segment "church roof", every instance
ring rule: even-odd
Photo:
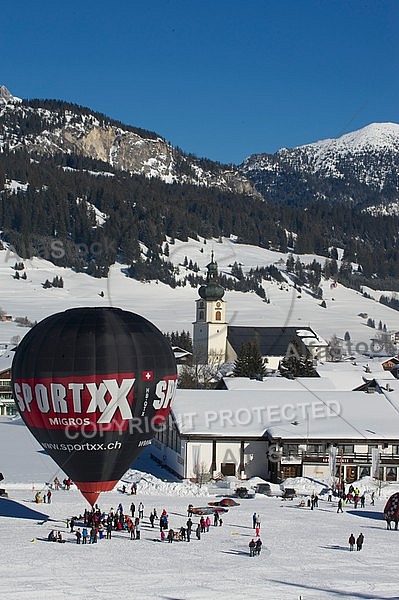
[[[285,327],[260,327],[228,326],[227,338],[234,351],[238,354],[243,344],[250,342],[256,341],[259,347],[260,352],[262,356],[284,356],[290,343],[293,338],[301,339],[306,330],[312,338],[316,334],[309,328],[291,326]],[[302,334],[298,336],[298,330]]]

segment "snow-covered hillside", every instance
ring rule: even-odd
[[[276,325],[310,326],[328,342],[334,334],[342,340],[348,331],[354,353],[358,344],[363,344],[360,350],[365,352],[379,332],[366,325],[369,319],[374,320],[377,328],[380,320],[388,331],[399,331],[399,312],[377,303],[381,293],[367,290],[377,301],[365,297],[360,293],[342,286],[331,287],[332,282],[321,280],[326,308],[304,287],[300,294],[294,287],[285,270],[286,254],[235,243],[229,239],[223,239],[221,244],[214,240],[209,240],[206,245],[194,240],[184,243],[177,240],[175,244],[170,246],[170,259],[184,273],[186,269],[183,265],[185,257],[197,263],[204,275],[212,248],[221,273],[230,273],[234,262],[241,264],[244,273],[257,266],[274,265],[281,270],[287,282],[264,281],[264,287],[269,303],[264,302],[256,293],[226,292],[227,316],[230,325]],[[6,248],[0,252],[0,306],[4,313],[12,317],[12,321],[0,321],[0,344],[11,343],[14,338],[23,336],[28,330],[15,321],[26,317],[29,322],[38,321],[53,313],[80,306],[113,306],[126,309],[146,317],[164,332],[179,331],[192,331],[192,323],[195,317],[195,301],[198,297],[198,290],[189,286],[173,289],[161,283],[142,283],[125,276],[124,265],[116,264],[111,268],[108,278],[98,279],[55,266],[44,259],[36,258],[24,261],[26,279],[15,279],[14,264],[22,260]],[[43,285],[46,280],[52,281],[55,276],[63,277],[64,287],[44,289]],[[303,254],[300,258],[305,265],[311,263],[315,257],[323,265],[326,258]]]

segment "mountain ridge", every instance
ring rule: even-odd
[[[89,109],[61,101],[51,100],[20,100],[14,97],[5,86],[0,86],[0,151],[14,151],[22,148],[29,153],[41,156],[53,156],[58,153],[77,154],[107,163],[118,170],[150,177],[156,177],[167,183],[191,184],[206,187],[217,187],[221,189],[255,196],[259,196],[245,176],[236,168],[185,154],[156,133],[123,124]],[[13,127],[13,121],[19,124]]]
[[[383,289],[392,289],[392,279],[399,278],[399,266],[396,249],[398,238],[398,154],[394,148],[383,152],[352,152],[353,139],[373,138],[373,128],[386,133],[399,126],[375,124],[361,133],[344,135],[345,156],[333,153],[327,161],[325,150],[339,143],[333,140],[317,142],[289,150],[282,149],[273,155],[251,155],[243,166],[225,165],[184,153],[156,133],[120,123],[88,108],[57,100],[21,100],[12,96],[5,86],[0,87],[0,231],[3,239],[14,246],[23,258],[40,253],[52,256],[57,264],[103,277],[115,261],[121,259],[130,265],[129,276],[137,278],[156,278],[173,283],[173,268],[165,258],[167,240],[234,236],[240,242],[284,252],[319,254],[334,259],[337,247],[344,248],[344,260],[358,265],[359,273],[352,282],[358,288],[372,278]],[[105,249],[102,253],[78,255],[73,248],[80,245]],[[64,254],[55,258],[50,250],[54,242],[63,244]],[[95,217],[101,213],[101,223]]]
[[[285,184],[287,188],[291,187],[291,201],[306,202],[323,199],[330,202],[339,201],[347,201],[354,204],[362,203],[366,206],[370,204],[385,204],[399,201],[399,125],[392,123],[372,123],[360,129],[335,138],[326,139],[288,149],[284,147],[272,155],[264,153],[251,155],[241,165],[242,170],[253,183],[258,191],[271,200],[285,201],[275,194],[275,189]],[[362,186],[358,199],[352,189],[357,186]],[[314,181],[315,175],[319,181]]]

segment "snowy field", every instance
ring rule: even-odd
[[[45,482],[62,477],[53,461],[43,453],[24,425],[0,419],[1,466],[9,499],[0,499],[0,540],[3,558],[0,570],[0,592],[2,597],[25,600],[97,598],[101,600],[128,598],[176,600],[248,598],[278,600],[330,600],[339,598],[365,600],[393,600],[399,598],[396,556],[399,550],[399,532],[386,530],[381,515],[386,499],[397,487],[384,487],[374,506],[370,506],[368,492],[365,509],[345,507],[343,514],[337,514],[336,502],[327,502],[322,484],[308,480],[296,480],[292,482],[300,494],[320,493],[319,507],[314,510],[298,507],[300,498],[289,501],[258,495],[253,499],[239,499],[240,505],[229,509],[222,527],[213,527],[198,540],[194,536],[190,542],[161,543],[158,522],[153,530],[147,517],[154,507],[159,513],[165,508],[169,515],[169,526],[178,530],[187,520],[186,505],[206,506],[208,502],[220,499],[226,491],[221,488],[199,489],[191,483],[162,480],[169,477],[146,456],[139,457],[126,477],[127,490],[132,480],[138,481],[137,495],[123,494],[117,490],[100,495],[99,506],[107,512],[121,502],[127,512],[132,500],[138,505],[141,500],[145,506],[141,540],[131,540],[126,532],[114,532],[111,540],[100,540],[94,545],[78,546],[66,525],[66,519],[83,512],[87,505],[77,489],[53,491],[52,504],[34,504],[34,491],[46,491]],[[252,517],[254,511],[260,515],[263,547],[260,557],[249,558],[248,543],[253,538]],[[350,553],[347,541],[352,531],[356,537],[362,531],[366,540],[362,551]],[[46,538],[51,529],[62,531],[66,544],[49,543]],[[375,489],[369,480],[361,490]]]
[[[152,530],[147,519],[153,507],[160,513],[164,507],[169,513],[169,524],[176,529],[185,523],[187,505],[202,506],[223,496],[222,488],[199,489],[192,484],[175,482],[143,454],[125,478],[138,481],[137,506],[141,499],[145,506],[141,541],[131,541],[126,533],[116,533],[111,540],[101,540],[97,545],[78,546],[66,527],[66,518],[82,513],[87,504],[77,490],[53,492],[53,503],[36,505],[33,501],[35,490],[46,491],[45,482],[64,477],[20,422],[0,419],[0,468],[6,479],[0,486],[7,488],[9,500],[0,500],[0,538],[3,558],[0,568],[0,591],[3,597],[27,600],[50,598],[96,598],[100,599],[127,598],[178,600],[239,598],[281,600],[369,599],[378,600],[399,599],[396,555],[399,550],[399,532],[387,531],[381,514],[387,497],[397,488],[383,488],[373,508],[367,501],[365,509],[345,508],[344,514],[336,514],[336,503],[328,503],[322,493],[318,509],[299,508],[299,500],[283,502],[279,497],[258,496],[242,501],[225,515],[223,525],[203,535],[200,541],[160,543],[159,528]],[[160,283],[141,283],[125,277],[122,264],[112,267],[108,279],[96,279],[59,268],[40,258],[25,261],[26,280],[15,280],[13,266],[19,258],[3,249],[0,253],[0,308],[14,320],[0,323],[0,352],[29,330],[16,324],[15,317],[26,317],[31,321],[40,320],[50,314],[79,306],[117,306],[143,315],[164,331],[191,331],[198,291],[188,286],[174,290]],[[288,283],[264,282],[269,305],[252,293],[225,292],[230,325],[310,325],[327,341],[335,334],[342,339],[348,330],[352,342],[369,345],[376,331],[367,326],[368,317],[385,324],[388,330],[399,331],[399,313],[342,286],[332,289],[330,280],[322,283],[327,308],[305,291],[300,294]],[[182,266],[185,256],[199,264],[203,274],[212,249],[221,271],[228,272],[236,260],[246,272],[252,267],[274,264],[283,269],[287,255],[225,241],[177,243],[170,247],[170,260]],[[255,510],[261,517],[262,556],[249,558],[248,544],[253,535],[251,516]],[[106,511],[122,502],[127,509],[132,498],[115,490],[100,496],[99,506]],[[292,482],[299,493],[323,492],[324,487],[316,481],[303,480]],[[352,531],[356,537],[362,531],[366,538],[362,552],[349,552],[347,540]],[[67,543],[55,544],[45,541],[51,528],[62,531]],[[64,278],[63,289],[43,289],[43,282],[56,276]],[[313,256],[301,256],[302,263],[312,263]],[[367,481],[367,491],[373,486]]]
[[[161,283],[143,283],[126,277],[123,265],[117,264],[111,267],[108,278],[97,279],[84,274],[57,267],[42,258],[24,260],[26,279],[14,279],[15,272],[13,266],[22,260],[9,249],[0,250],[0,308],[14,319],[18,317],[27,317],[31,322],[38,321],[53,313],[80,306],[114,306],[140,314],[150,320],[163,332],[178,331],[192,331],[192,323],[195,317],[195,302],[198,298],[198,290],[189,286],[173,289]],[[266,303],[254,293],[225,292],[227,316],[230,325],[283,326],[310,326],[328,342],[334,334],[342,339],[349,332],[354,352],[357,344],[362,343],[361,352],[370,347],[372,339],[378,331],[367,326],[367,319],[372,318],[378,326],[380,320],[389,331],[399,331],[399,312],[377,303],[381,293],[367,290],[377,301],[364,297],[359,293],[341,286],[331,288],[331,281],[322,280],[323,296],[326,303],[326,308],[305,289],[299,294],[290,283],[262,282],[270,303]],[[184,243],[177,240],[170,248],[169,260],[179,267],[181,278],[188,272],[183,265],[185,257],[197,263],[204,276],[213,249],[220,273],[229,273],[234,262],[241,264],[244,272],[248,272],[251,268],[273,265],[284,271],[287,254],[236,243],[228,239],[223,239],[223,244],[211,239],[206,244],[194,240]],[[28,330],[13,322],[0,322],[0,345],[8,343],[15,337],[22,337]],[[52,281],[55,276],[63,278],[64,288],[43,289],[43,283],[47,280]],[[315,259],[323,266],[326,258],[312,255],[301,255],[300,260],[307,265]]]

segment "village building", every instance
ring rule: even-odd
[[[333,473],[344,482],[351,482],[365,475],[373,475],[385,481],[399,481],[399,382],[381,369],[381,378],[373,372],[370,380],[365,380],[361,370],[357,369],[357,390],[335,389],[330,379],[326,377],[291,380],[276,377],[258,381],[240,379],[242,384],[225,390],[186,390],[178,389],[167,427],[156,435],[152,445],[152,453],[155,459],[183,478],[196,479],[202,473],[207,472],[213,477],[233,475],[245,479],[256,476],[278,483],[289,477],[332,478]],[[356,379],[356,370],[350,379]]]

